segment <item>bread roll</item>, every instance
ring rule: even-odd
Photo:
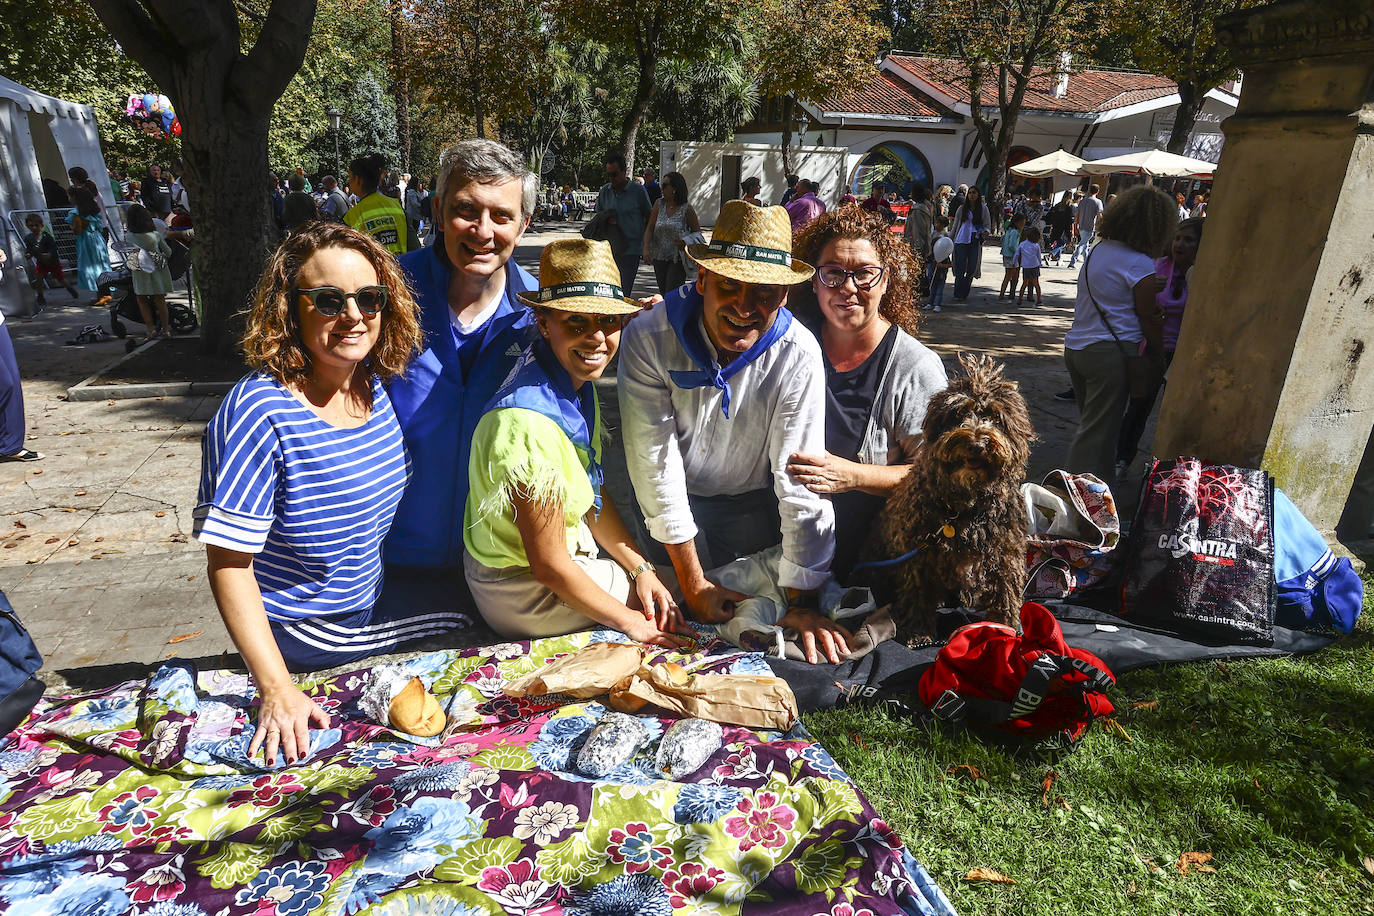
[[[419,737],[431,737],[442,731],[446,723],[446,717],[436,698],[426,690],[420,678],[414,676],[405,687],[395,695],[389,707],[388,718],[391,725],[402,732]]]

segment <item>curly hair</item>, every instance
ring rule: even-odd
[[[1105,209],[1098,224],[1097,233],[1102,238],[1115,240],[1151,257],[1159,257],[1173,237],[1178,221],[1178,205],[1165,191],[1151,185],[1142,185],[1127,189],[1116,196]]]
[[[312,373],[311,357],[301,338],[297,302],[293,292],[301,268],[316,252],[328,248],[352,249],[365,256],[376,272],[379,284],[388,290],[388,300],[381,314],[381,333],[364,366],[369,376],[389,380],[402,374],[422,341],[417,307],[396,259],[371,236],[339,223],[312,221],[285,239],[273,254],[260,278],[249,313],[242,349],[248,366],[268,374],[284,385],[301,383]]]
[[[920,276],[921,264],[901,236],[892,232],[886,220],[852,202],[825,213],[807,225],[794,240],[793,256],[813,266],[828,243],[837,239],[866,240],[872,244],[887,275],[887,289],[879,305],[879,315],[915,337],[919,326],[919,317],[913,303],[913,292]],[[813,287],[808,283],[793,288],[791,296],[796,311],[804,316],[819,317],[820,311]]]

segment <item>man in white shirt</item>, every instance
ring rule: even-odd
[[[1094,238],[1097,221],[1103,209],[1103,205],[1098,196],[1100,189],[1098,185],[1092,184],[1089,188],[1089,195],[1080,202],[1075,214],[1073,231],[1079,240],[1070,261],[1069,267],[1074,268],[1080,256],[1086,257]]]
[[[816,612],[816,591],[828,575],[834,548],[834,518],[830,502],[795,482],[785,468],[790,454],[824,452],[824,369],[818,342],[784,307],[790,285],[810,279],[814,268],[791,258],[790,219],[781,207],[759,208],[737,199],[723,206],[710,245],[691,245],[687,250],[700,269],[697,283],[671,292],[664,302],[631,322],[622,335],[618,381],[627,465],[650,542],[643,545],[651,555],[671,562],[689,610],[698,621],[721,622],[733,616],[733,603],[746,597],[708,580],[703,571],[782,543],[778,582],[788,592],[789,612],[779,625],[813,636],[833,662],[845,654],[842,631]],[[705,563],[697,548],[698,535],[710,557]]]

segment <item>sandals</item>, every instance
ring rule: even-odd
[[[0,455],[0,461],[18,461],[27,462],[41,460],[44,456],[40,453],[26,448],[12,455]]]

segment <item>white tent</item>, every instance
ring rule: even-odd
[[[1212,178],[1216,167],[1214,163],[1182,156],[1162,150],[1143,150],[1135,153],[1084,162],[1082,172],[1095,175],[1122,173],[1142,175],[1153,178]]]
[[[79,166],[84,168],[101,191],[103,205],[113,207],[94,109],[37,92],[0,76],[0,218],[5,222],[0,240],[10,260],[0,283],[0,307],[6,315],[32,314],[34,307],[34,293],[24,281],[22,245],[9,224],[10,211],[45,207],[41,179],[50,178],[65,188],[69,183],[67,169]]]
[[[1032,159],[1011,168],[1010,172],[1016,176],[1032,178],[1041,178],[1053,176],[1072,176],[1080,174],[1085,161],[1060,147],[1052,153]]]

